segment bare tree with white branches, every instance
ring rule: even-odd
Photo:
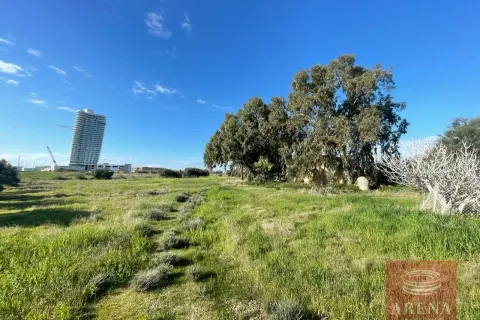
[[[420,208],[448,214],[467,214],[480,215],[480,164],[475,151],[465,144],[456,152],[449,152],[445,146],[436,142],[416,141],[407,148],[407,152],[400,157],[390,156],[384,156],[377,166],[393,182],[423,191],[426,195]]]

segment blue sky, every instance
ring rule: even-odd
[[[478,15],[480,4],[474,1],[399,1],[297,1],[263,0],[226,1],[172,0],[138,1],[116,0],[82,1],[43,0],[39,1],[3,0],[0,12],[0,155],[15,163],[19,154],[27,166],[51,163],[45,146],[49,145],[61,164],[67,164],[72,131],[61,126],[73,126],[75,109],[91,108],[108,118],[101,160],[170,167],[201,166],[204,146],[223,120],[225,112],[234,112],[250,97],[259,96],[268,102],[272,96],[287,96],[294,72],[319,63],[323,64],[343,53],[355,53],[358,64],[370,67],[379,62],[393,68],[397,89],[394,93],[396,100],[408,102],[403,115],[411,124],[404,140],[434,136],[444,131],[454,117],[479,117],[480,26]]]

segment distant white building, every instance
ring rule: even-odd
[[[124,164],[122,165],[116,164],[102,163],[104,164],[99,164],[97,165],[97,169],[102,169],[109,170],[115,172],[122,172],[129,173],[132,171],[132,167],[131,164]]]
[[[90,170],[95,168],[98,162],[100,155],[103,142],[104,133],[106,122],[106,116],[95,114],[93,110],[89,109],[85,109],[76,111],[76,116],[71,145],[70,160],[69,167],[76,170]]]

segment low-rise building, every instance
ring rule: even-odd
[[[123,172],[128,173],[132,172],[132,168],[131,164],[127,164],[119,165],[121,164],[116,164],[102,163],[104,164],[99,164],[97,165],[97,169],[102,169],[109,170],[115,172]]]

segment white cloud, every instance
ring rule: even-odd
[[[176,47],[175,47],[171,50],[167,50],[166,49],[165,54],[171,57],[172,58],[176,58]]]
[[[35,49],[30,48],[27,50],[27,54],[28,53],[32,55],[37,57],[41,57],[43,54],[43,53]]]
[[[25,70],[21,67],[12,63],[8,63],[1,60],[0,61],[0,72],[8,74],[14,74],[21,75],[24,71]]]
[[[228,106],[221,106],[214,104],[212,104],[212,107],[217,109],[227,111],[231,111],[233,110],[232,107]]]
[[[199,99],[198,98],[197,103],[204,105],[206,104],[206,101]]]
[[[42,105],[40,106],[45,106],[46,104],[44,100],[43,100],[32,98],[25,100],[33,104]]]
[[[170,95],[171,94],[175,94],[179,92],[179,91],[175,89],[171,89],[164,87],[160,85],[156,85],[155,90],[156,88],[156,91],[161,93],[164,94]]]
[[[156,91],[149,89],[142,83],[139,81],[134,81],[132,85],[132,92],[136,95],[155,95],[156,93]]]
[[[191,30],[191,27],[190,20],[187,13],[184,13],[185,19],[186,20],[181,23],[181,27],[186,30],[187,35],[190,34]]]
[[[169,39],[172,34],[169,30],[165,29],[163,23],[164,19],[162,15],[152,12],[150,12],[146,14],[146,16],[145,23],[148,29],[149,33],[157,37],[164,39]]]
[[[15,80],[10,79],[5,82],[7,84],[13,85],[15,86],[19,84],[19,82]]]
[[[50,65],[47,67],[53,70],[57,73],[63,76],[65,76],[68,74],[65,71],[59,68],[52,65]]]
[[[73,66],[73,70],[74,68],[75,70],[84,74],[85,78],[88,78],[92,77],[91,73],[86,70],[81,68],[77,66]]]
[[[63,106],[62,107],[58,107],[55,109],[60,110],[71,112],[74,113],[77,111],[74,109],[69,107]]]
[[[13,46],[15,45],[15,42],[0,37],[0,43],[2,43]]]

